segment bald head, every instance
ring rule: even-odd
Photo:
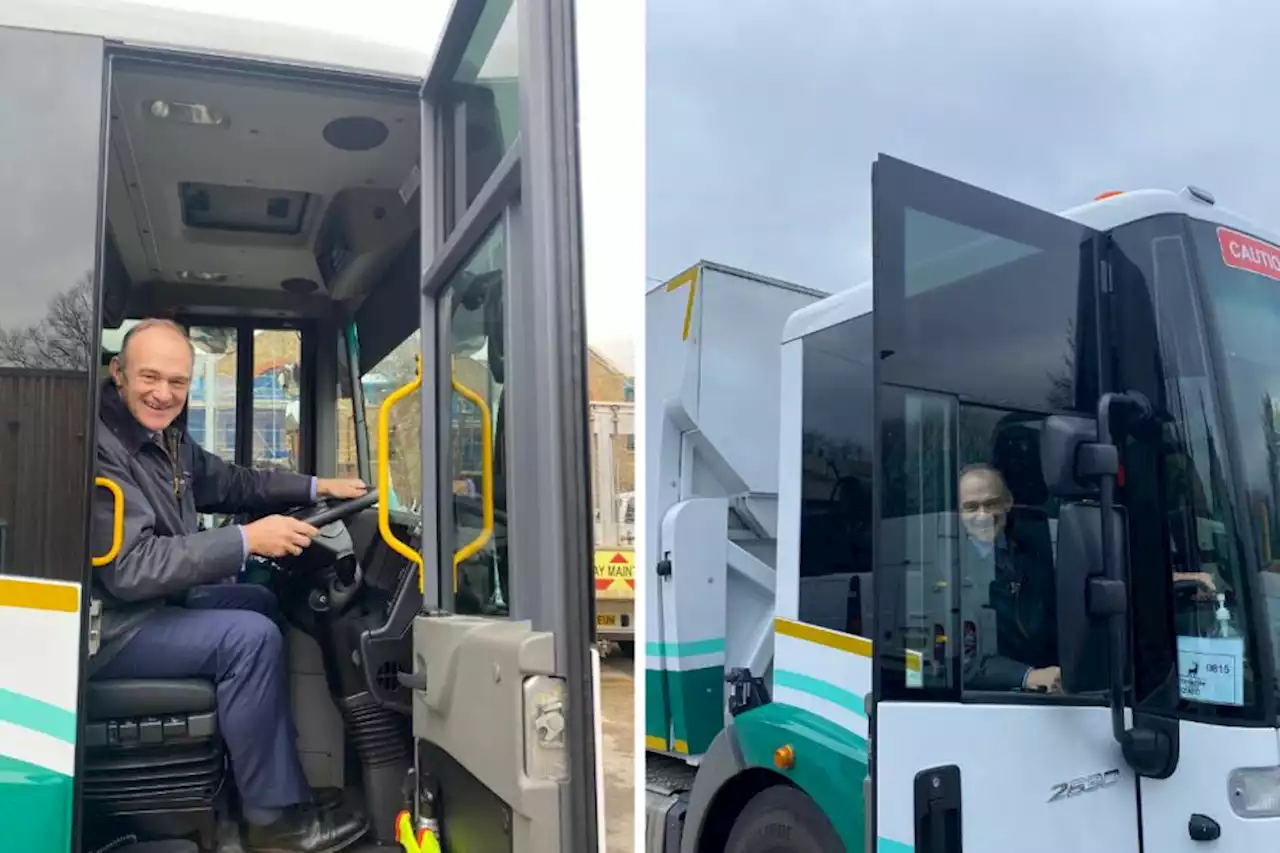
[[[153,432],[162,431],[174,421],[186,403],[194,365],[194,348],[182,326],[167,319],[148,319],[140,322],[125,335],[120,352],[112,361],[110,368],[113,380],[130,412],[143,427]]]
[[[146,338],[153,335],[167,333],[180,339],[187,347],[192,363],[194,362],[195,349],[189,338],[187,330],[181,325],[171,320],[163,318],[149,318],[140,321],[127,332],[123,339],[120,351],[117,356],[122,367],[126,364],[131,343],[140,337]]]

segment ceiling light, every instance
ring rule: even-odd
[[[202,272],[187,270],[179,270],[176,275],[180,280],[193,282],[214,283],[224,282],[228,279],[226,273],[208,272]]]
[[[229,125],[229,118],[223,113],[206,105],[160,100],[149,101],[145,106],[146,111],[154,118],[166,122],[214,127],[225,127]]]

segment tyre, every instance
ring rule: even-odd
[[[787,786],[775,786],[766,789],[750,799],[734,823],[724,853],[845,853],[845,848],[827,817],[809,797],[799,789]]]

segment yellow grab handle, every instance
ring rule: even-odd
[[[482,488],[481,492],[483,512],[482,517],[482,530],[473,540],[455,553],[453,564],[453,582],[455,592],[458,587],[458,571],[461,563],[481,550],[491,539],[494,527],[494,501],[492,427],[491,411],[483,398],[476,392],[460,382],[454,374],[451,385],[455,391],[478,408],[481,414],[481,463]]]
[[[418,390],[422,381],[422,359],[418,355],[415,379],[390,394],[380,406],[378,416],[378,435],[377,466],[379,498],[378,503],[378,528],[383,541],[394,551],[415,564],[418,570],[419,590],[424,591],[424,563],[421,555],[396,537],[390,528],[389,517],[390,473],[389,468],[389,413],[396,403]]]
[[[415,836],[412,819],[408,811],[401,811],[397,816],[394,835],[404,853],[441,853],[441,847],[434,833],[428,829],[422,829]]]
[[[112,494],[114,506],[113,517],[112,543],[109,551],[104,555],[91,558],[91,565],[95,568],[109,564],[118,556],[123,544],[124,516],[124,497],[121,487],[110,479],[103,477],[95,477],[95,486],[107,489]]]

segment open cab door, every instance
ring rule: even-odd
[[[575,29],[573,0],[455,0],[423,88],[421,378],[423,529],[421,563],[424,606],[413,627],[414,659],[412,712],[416,752],[413,813],[399,837],[435,827],[444,849],[498,851],[592,851],[597,849],[596,730],[594,719],[592,560],[587,462],[586,362],[579,215]]]
[[[1106,692],[1074,695],[1061,690],[1055,561],[1060,550],[1058,507],[1042,474],[1040,448],[1045,419],[1054,414],[1093,417],[1099,394],[1095,309],[1103,275],[1100,235],[1086,227],[881,155],[874,166],[874,323],[876,443],[874,567],[876,605],[872,768],[875,842],[879,851],[1080,850],[1137,851],[1140,841],[1134,777],[1116,745]]]

